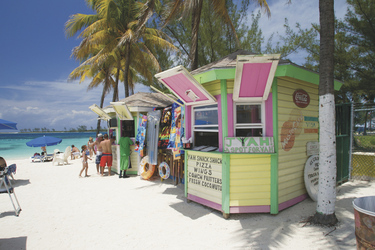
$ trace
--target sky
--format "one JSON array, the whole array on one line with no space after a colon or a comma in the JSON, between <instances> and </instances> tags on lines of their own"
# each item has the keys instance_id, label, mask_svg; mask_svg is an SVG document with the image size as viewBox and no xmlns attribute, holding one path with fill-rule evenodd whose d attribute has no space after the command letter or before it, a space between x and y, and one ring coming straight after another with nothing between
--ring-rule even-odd
<instances>
[{"instance_id":1,"label":"sky","mask_svg":"<svg viewBox=\"0 0 375 250\"><path fill-rule=\"evenodd\" d=\"M102 87L87 91L88 81L81 83L77 81L67 82L68 76L75 68L79 66L79 62L70 57L72 49L81 42L76 38L65 38L64 26L70 15L78 13L90 14L90 10L86 5L84 0L69 0L59 1L41 0L27 1L13 0L11 1L2 1L2 13L0 17L0 32L1 36L0 43L1 52L0 57L0 119L16 122L18 129L46 128L50 129L61 130L76 128L81 125L96 128L97 115L88 108L93 104L99 104L102 91ZM284 19L288 18L290 26L294 27L298 21L303 29L311 27L311 23L319 23L319 0L306 0L292 1L292 4L286 4L287 0L267 0L271 10L271 17L263 16L260 21L260 27L266 39L273 33L279 32L283 34ZM336 17L342 19L346 12L347 5L345 0L335 0L335 11ZM304 54L297 54L289 58L297 64L302 64L304 60ZM148 88L136 85L135 92L148 92ZM105 99L104 106L108 105L112 98L111 92ZM125 97L123 86L119 86L120 99ZM257 13L257 9L250 9Z\"/></svg>"}]
</instances>

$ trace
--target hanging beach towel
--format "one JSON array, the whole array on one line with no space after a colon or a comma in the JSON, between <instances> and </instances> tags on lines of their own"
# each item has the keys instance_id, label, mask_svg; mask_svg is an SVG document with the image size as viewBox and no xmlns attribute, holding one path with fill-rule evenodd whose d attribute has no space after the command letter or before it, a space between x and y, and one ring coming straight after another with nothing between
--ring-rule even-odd
<instances>
[{"instance_id":1,"label":"hanging beach towel","mask_svg":"<svg viewBox=\"0 0 375 250\"><path fill-rule=\"evenodd\" d=\"M135 151L142 157L143 157L143 152L144 144L146 133L147 120L147 116L145 115L140 115L136 139L136 147Z\"/></svg>"}]
</instances>

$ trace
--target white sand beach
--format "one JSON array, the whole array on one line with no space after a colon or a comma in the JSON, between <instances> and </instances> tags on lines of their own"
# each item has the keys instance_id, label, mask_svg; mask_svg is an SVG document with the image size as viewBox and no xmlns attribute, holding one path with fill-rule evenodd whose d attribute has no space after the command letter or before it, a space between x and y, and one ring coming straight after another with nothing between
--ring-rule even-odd
<instances>
[{"instance_id":1,"label":"white sand beach","mask_svg":"<svg viewBox=\"0 0 375 250\"><path fill-rule=\"evenodd\" d=\"M138 176L120 180L117 175L101 177L97 175L94 162L89 163L89 178L77 178L81 167L81 160L71 160L69 165L53 166L51 162L45 163L31 163L27 160L15 160L7 164L17 163L16 181L13 185L22 209L20 216L15 216L9 197L5 194L0 195L0 249L26 249L30 250L51 249L258 249L356 249L352 200L358 197L374 195L375 183L361 182L348 182L338 188L336 208L336 214L340 222L337 226L332 228L307 225L304 220L315 213L316 203L308 199L275 215L265 214L233 214L226 221L220 212L193 202L187 203L184 197L184 186L180 184L176 186L169 180L162 182L157 177L150 181L141 180Z\"/></svg>"}]
</instances>

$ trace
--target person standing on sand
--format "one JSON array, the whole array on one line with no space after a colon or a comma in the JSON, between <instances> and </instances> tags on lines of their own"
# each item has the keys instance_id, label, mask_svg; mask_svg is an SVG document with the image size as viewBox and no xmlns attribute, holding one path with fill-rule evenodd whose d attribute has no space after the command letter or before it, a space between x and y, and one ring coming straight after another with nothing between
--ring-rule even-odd
<instances>
[{"instance_id":1,"label":"person standing on sand","mask_svg":"<svg viewBox=\"0 0 375 250\"><path fill-rule=\"evenodd\" d=\"M103 176L104 174L104 169L107 164L108 170L108 175L111 176L112 158L112 143L114 142L114 138L109 139L107 134L104 135L104 139L101 143L100 141L100 145L102 152L102 156L100 162L101 175Z\"/></svg>"},{"instance_id":2,"label":"person standing on sand","mask_svg":"<svg viewBox=\"0 0 375 250\"><path fill-rule=\"evenodd\" d=\"M100 162L102 155L102 150L100 146L100 142L103 141L103 136L100 132L97 136L97 138L93 145L94 152L96 155L95 162L96 164L97 174L100 174Z\"/></svg>"},{"instance_id":3,"label":"person standing on sand","mask_svg":"<svg viewBox=\"0 0 375 250\"><path fill-rule=\"evenodd\" d=\"M85 170L85 177L88 177L87 173L88 169L88 159L92 160L91 159L90 157L89 159L89 154L90 154L89 150L88 150L86 145L83 145L82 148L82 163L83 167L81 171L80 172L79 177L83 177L81 175L84 170Z\"/></svg>"},{"instance_id":4,"label":"person standing on sand","mask_svg":"<svg viewBox=\"0 0 375 250\"><path fill-rule=\"evenodd\" d=\"M90 156L91 158L94 153L94 142L92 137L89 137L89 140L87 144L89 152L90 152Z\"/></svg>"},{"instance_id":5,"label":"person standing on sand","mask_svg":"<svg viewBox=\"0 0 375 250\"><path fill-rule=\"evenodd\" d=\"M130 146L134 144L132 140L128 137L122 137L119 139L120 149L120 171L119 178L126 178L130 177L126 175L126 170L128 169L129 163L130 150ZM123 176L122 174L123 172Z\"/></svg>"}]
</instances>

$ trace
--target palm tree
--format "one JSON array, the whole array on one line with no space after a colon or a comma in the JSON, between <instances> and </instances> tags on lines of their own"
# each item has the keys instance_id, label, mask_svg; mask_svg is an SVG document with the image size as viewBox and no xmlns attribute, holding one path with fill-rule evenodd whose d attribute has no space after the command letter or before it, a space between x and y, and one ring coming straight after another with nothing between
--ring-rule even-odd
<instances>
[{"instance_id":1,"label":"palm tree","mask_svg":"<svg viewBox=\"0 0 375 250\"><path fill-rule=\"evenodd\" d=\"M166 25L172 20L182 17L187 18L185 17L191 16L191 25L192 29L191 34L191 42L190 53L189 57L191 62L191 70L198 68L198 38L200 21L203 3L203 0L176 0L170 2L166 10L166 14L165 25ZM228 13L225 0L212 0L208 2L212 5L214 13L222 18L231 28L232 31L235 35L237 42L237 46L239 46L239 41L236 34L235 28L232 22ZM264 8L268 15L270 15L270 10L266 0L259 0L257 1L261 8Z\"/></svg>"},{"instance_id":2,"label":"palm tree","mask_svg":"<svg viewBox=\"0 0 375 250\"><path fill-rule=\"evenodd\" d=\"M72 71L70 75L68 80L73 80L79 78L79 83L82 83L86 77L92 79L87 89L88 90L95 88L102 84L103 84L103 89L100 101L100 108L103 108L105 96L110 92L113 87L114 89L114 95L112 100L116 102L115 97L117 93L116 86L115 82L111 76L111 69L112 65L110 60L105 61L101 65L97 64L91 65L87 63L88 59L78 67ZM76 47L73 51L72 55L78 60L80 55L81 50ZM98 118L97 125L97 130L96 134L98 134L100 130L100 124L101 120Z\"/></svg>"},{"instance_id":3,"label":"palm tree","mask_svg":"<svg viewBox=\"0 0 375 250\"><path fill-rule=\"evenodd\" d=\"M146 46L146 42L150 41L158 46L170 49L175 49L166 36L160 31L153 29L147 28L144 22L142 26L138 20L140 10L144 8L144 4L130 0L86 0L96 12L95 16L78 14L72 16L66 25L67 34L71 35L75 34L80 30L86 26L85 30L79 35L87 41L77 50L82 50L83 54L87 55L90 48L99 44L103 45L100 50L95 54L90 54L91 57L83 63L93 65L97 63L101 64L104 60L108 60L110 54L113 61L115 70L116 81L113 99L118 99L117 95L118 82L121 77L124 82L125 90L125 97L129 96L130 90L134 90L134 79L140 74L151 81L152 77L151 71L146 69L161 69L151 50ZM120 75L120 67L123 67L123 76Z\"/></svg>"},{"instance_id":4,"label":"palm tree","mask_svg":"<svg viewBox=\"0 0 375 250\"><path fill-rule=\"evenodd\" d=\"M336 189L336 147L335 124L334 76L334 0L319 0L320 26L320 62L319 71L320 75L319 88L319 136L320 140L319 165L319 188L317 205L317 209L312 221L317 224L332 225L337 224L337 219L335 213Z\"/></svg>"}]
</instances>

